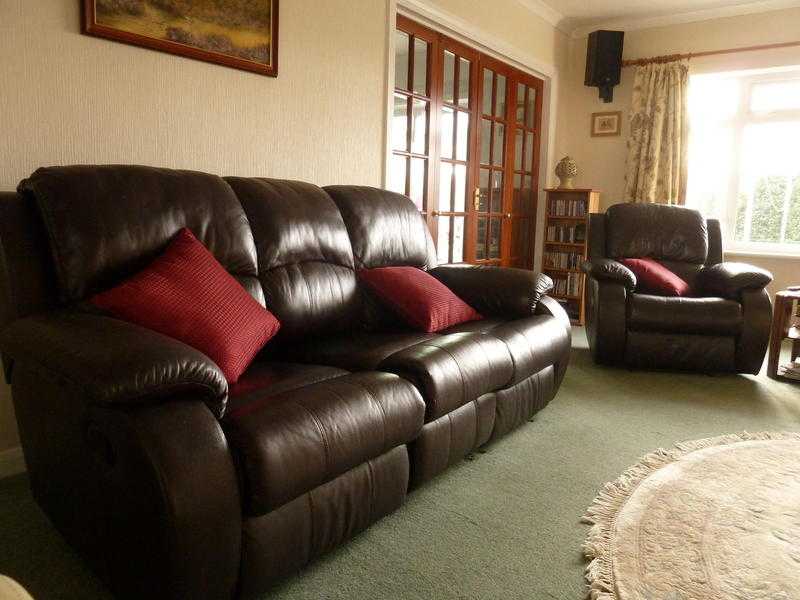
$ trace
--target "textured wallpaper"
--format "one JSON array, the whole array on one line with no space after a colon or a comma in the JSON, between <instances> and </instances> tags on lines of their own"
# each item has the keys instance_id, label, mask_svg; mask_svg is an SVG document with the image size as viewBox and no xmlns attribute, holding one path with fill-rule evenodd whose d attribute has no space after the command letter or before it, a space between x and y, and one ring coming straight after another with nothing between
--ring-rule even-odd
<instances>
[{"instance_id":1,"label":"textured wallpaper","mask_svg":"<svg viewBox=\"0 0 800 600\"><path fill-rule=\"evenodd\" d=\"M79 34L79 0L4 0L0 5L0 148L0 189L9 189L38 166L73 163L137 163L202 170L229 175L255 175L308 180L319 184L340 183L380 184L383 157L383 114L385 90L386 2L375 0L293 0L280 6L279 75L277 79Z\"/></svg>"}]
</instances>

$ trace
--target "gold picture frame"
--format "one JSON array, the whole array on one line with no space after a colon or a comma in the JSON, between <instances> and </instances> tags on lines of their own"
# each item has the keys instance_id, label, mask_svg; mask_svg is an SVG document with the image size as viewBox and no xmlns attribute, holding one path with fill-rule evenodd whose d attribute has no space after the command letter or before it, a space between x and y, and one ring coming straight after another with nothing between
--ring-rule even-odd
<instances>
[{"instance_id":1,"label":"gold picture frame","mask_svg":"<svg viewBox=\"0 0 800 600\"><path fill-rule=\"evenodd\" d=\"M604 112L592 113L591 118L591 137L605 137L618 136L621 134L622 116L622 111L615 111L611 112Z\"/></svg>"},{"instance_id":2,"label":"gold picture frame","mask_svg":"<svg viewBox=\"0 0 800 600\"><path fill-rule=\"evenodd\" d=\"M81 0L83 15L82 29L85 34L149 48L270 76L277 76L278 24L278 0L227 0L221 3L208 0Z\"/></svg>"}]
</instances>

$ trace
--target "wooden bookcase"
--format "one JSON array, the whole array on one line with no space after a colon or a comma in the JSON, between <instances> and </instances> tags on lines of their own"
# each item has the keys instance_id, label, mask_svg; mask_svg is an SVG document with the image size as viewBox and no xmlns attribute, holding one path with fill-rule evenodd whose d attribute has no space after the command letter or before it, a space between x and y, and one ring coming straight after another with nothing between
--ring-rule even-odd
<instances>
[{"instance_id":1,"label":"wooden bookcase","mask_svg":"<svg viewBox=\"0 0 800 600\"><path fill-rule=\"evenodd\" d=\"M542 270L553 279L555 286L551 295L560 302L575 325L583 325L585 320L584 294L585 276L580 269L581 264L587 257L588 214L599 211L599 191L590 189L546 189L547 199L542 261Z\"/></svg>"}]
</instances>

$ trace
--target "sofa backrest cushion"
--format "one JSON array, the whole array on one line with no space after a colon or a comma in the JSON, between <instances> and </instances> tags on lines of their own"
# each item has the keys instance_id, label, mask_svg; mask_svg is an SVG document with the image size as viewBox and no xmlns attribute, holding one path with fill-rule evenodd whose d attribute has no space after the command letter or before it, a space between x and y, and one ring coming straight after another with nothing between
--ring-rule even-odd
<instances>
[{"instance_id":1,"label":"sofa backrest cushion","mask_svg":"<svg viewBox=\"0 0 800 600\"><path fill-rule=\"evenodd\" d=\"M257 178L228 177L227 181L238 197L249 219L255 239L259 266L259 276L267 306L281 321L282 328L278 338L295 340L305 336L342 332L352 327L358 318L359 304L352 250L346 227L334 202L321 188L308 183Z\"/></svg>"},{"instance_id":2,"label":"sofa backrest cushion","mask_svg":"<svg viewBox=\"0 0 800 600\"><path fill-rule=\"evenodd\" d=\"M180 229L188 227L223 266L253 294L252 282L257 274L257 261L252 233L243 209L232 190L221 178L209 174L136 166L70 166L41 168L19 184L19 192L36 200L49 240L62 303L78 301L93 293L109 288L142 269L160 254Z\"/></svg>"},{"instance_id":3,"label":"sofa backrest cushion","mask_svg":"<svg viewBox=\"0 0 800 600\"><path fill-rule=\"evenodd\" d=\"M409 198L400 194L376 188L359 186L330 186L324 188L338 206L350 237L356 269L395 266L412 266L426 270L436 266L436 256L434 244L424 219Z\"/></svg>"},{"instance_id":4,"label":"sofa backrest cushion","mask_svg":"<svg viewBox=\"0 0 800 600\"><path fill-rule=\"evenodd\" d=\"M702 215L697 211L681 207L663 205L626 203L611 206L606 212L606 244L607 256L613 258L635 258L648 257L656 259L701 264L705 263L709 248L707 224Z\"/></svg>"}]
</instances>

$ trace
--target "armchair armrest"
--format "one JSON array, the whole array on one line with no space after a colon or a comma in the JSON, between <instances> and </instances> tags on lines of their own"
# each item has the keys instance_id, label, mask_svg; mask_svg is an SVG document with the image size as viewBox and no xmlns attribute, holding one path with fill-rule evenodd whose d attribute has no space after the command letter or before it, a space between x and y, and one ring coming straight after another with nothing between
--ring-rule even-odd
<instances>
[{"instance_id":1,"label":"armchair armrest","mask_svg":"<svg viewBox=\"0 0 800 600\"><path fill-rule=\"evenodd\" d=\"M637 283L637 279L634 273L620 262L611 259L603 258L584 262L580 267L588 276L598 280L610 281L624 285L629 292L635 290Z\"/></svg>"},{"instance_id":2,"label":"armchair armrest","mask_svg":"<svg viewBox=\"0 0 800 600\"><path fill-rule=\"evenodd\" d=\"M548 276L523 269L466 265L444 265L433 269L428 272L440 281L466 302L483 314L513 318L527 317L533 314L540 299L552 290L553 282Z\"/></svg>"},{"instance_id":3,"label":"armchair armrest","mask_svg":"<svg viewBox=\"0 0 800 600\"><path fill-rule=\"evenodd\" d=\"M4 356L14 362L32 363L79 388L91 403L111 405L139 404L184 392L195 391L216 417L224 415L227 398L227 381L217 365L207 356L175 339L127 322L96 314L69 310L28 317L14 321L3 331L0 342Z\"/></svg>"},{"instance_id":4,"label":"armchair armrest","mask_svg":"<svg viewBox=\"0 0 800 600\"><path fill-rule=\"evenodd\" d=\"M757 290L765 288L773 279L772 274L768 271L748 264L735 262L724 262L703 268L698 275L696 283L698 288L702 293L712 296L719 296L736 300L744 290Z\"/></svg>"}]
</instances>

